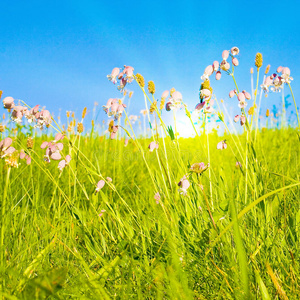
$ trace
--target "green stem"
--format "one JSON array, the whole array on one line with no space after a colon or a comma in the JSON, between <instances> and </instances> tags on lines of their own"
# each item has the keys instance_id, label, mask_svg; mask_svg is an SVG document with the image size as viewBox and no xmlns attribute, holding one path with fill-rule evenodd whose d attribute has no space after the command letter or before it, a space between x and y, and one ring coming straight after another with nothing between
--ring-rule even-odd
<instances>
[{"instance_id":1,"label":"green stem","mask_svg":"<svg viewBox=\"0 0 300 300\"><path fill-rule=\"evenodd\" d=\"M300 123L299 116L298 112L295 98L291 87L290 83L288 83L291 93L294 103L297 117L298 122L298 126L300 129Z\"/></svg>"},{"instance_id":2,"label":"green stem","mask_svg":"<svg viewBox=\"0 0 300 300\"><path fill-rule=\"evenodd\" d=\"M2 222L1 223L1 229L0 242L1 260L1 266L3 267L5 264L5 249L4 244L5 224L6 205L7 199L7 194L9 182L11 167L9 167L7 171L6 179L4 189L2 201L1 218Z\"/></svg>"}]
</instances>

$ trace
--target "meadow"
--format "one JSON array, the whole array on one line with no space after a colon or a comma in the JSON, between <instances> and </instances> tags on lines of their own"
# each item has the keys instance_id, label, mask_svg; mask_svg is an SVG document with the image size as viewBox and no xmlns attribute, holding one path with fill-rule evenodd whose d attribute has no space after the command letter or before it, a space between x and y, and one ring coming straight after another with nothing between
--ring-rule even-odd
<instances>
[{"instance_id":1,"label":"meadow","mask_svg":"<svg viewBox=\"0 0 300 300\"><path fill-rule=\"evenodd\" d=\"M133 67L115 68L107 78L119 87L121 99L112 98L102 105L107 115L107 132L100 132L94 119L89 126L85 120L87 109L79 116L67 111L67 122L63 126L45 109L6 97L2 99L6 111L1 124L1 221L0 244L1 299L300 299L299 249L300 225L300 140L298 111L293 93L289 67L280 67L269 75L270 67L262 70L263 59L260 53L256 55L251 73L254 88L248 92L239 90L234 74L238 64L239 48L223 51L221 64L215 61L205 68L199 93L199 102L194 109L201 120L201 126L196 126L180 92L173 89L164 92L158 101L154 81L146 83L142 75L134 72ZM288 87L294 101L296 116L293 124L288 124L282 113L279 126L273 126L274 115L269 111L261 112L259 96L269 92L281 92L283 84ZM136 117L127 115L129 94L125 88L131 83L143 91L145 106L142 117L145 121L144 130L138 133L132 128ZM232 89L224 92L233 98L240 110L238 115L231 117L213 93L213 76L218 80L227 75L232 76ZM176 112L183 109L196 135L192 138L182 138L177 134ZM224 129L222 136L215 130L207 130L208 120L214 114ZM174 122L171 126L164 123L163 116L166 112L174 115ZM263 124L260 120L260 114L267 121Z\"/></svg>"}]
</instances>

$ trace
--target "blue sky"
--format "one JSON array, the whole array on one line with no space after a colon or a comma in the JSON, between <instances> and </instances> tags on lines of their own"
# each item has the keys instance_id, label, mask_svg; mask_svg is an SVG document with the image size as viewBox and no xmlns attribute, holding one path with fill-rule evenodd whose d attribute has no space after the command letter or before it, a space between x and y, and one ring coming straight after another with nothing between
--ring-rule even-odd
<instances>
[{"instance_id":1,"label":"blue sky","mask_svg":"<svg viewBox=\"0 0 300 300\"><path fill-rule=\"evenodd\" d=\"M236 72L241 89L250 90L250 78L249 69L253 66L255 54L260 51L264 57L264 71L266 64L271 64L271 70L275 70L279 65L289 66L294 79L293 86L295 96L299 104L300 90L299 82L300 78L300 40L299 1L264 1L171 1L70 1L10 1L2 0L0 4L1 16L0 34L1 38L0 55L0 87L4 95L24 100L30 105L40 104L57 113L59 108L63 111L72 110L80 112L85 105L91 110L95 101L102 105L111 97L120 97L116 87L107 80L106 76L115 66L132 65L136 72L143 74L146 81L153 80L156 84L158 98L164 90L174 87L182 93L185 101L192 110L198 101L200 78L206 66L216 60L221 61L222 50L236 46L240 47L239 66ZM234 100L228 100L228 92L233 88L232 79L224 75L219 83L212 79L212 85L217 96L228 102L228 107L235 106ZM131 113L138 113L143 107L143 99L135 83L129 89L135 91L131 106ZM271 108L271 103L279 103L280 95L273 95L267 99L263 98L265 106ZM106 119L105 115L101 112L100 119Z\"/></svg>"}]
</instances>

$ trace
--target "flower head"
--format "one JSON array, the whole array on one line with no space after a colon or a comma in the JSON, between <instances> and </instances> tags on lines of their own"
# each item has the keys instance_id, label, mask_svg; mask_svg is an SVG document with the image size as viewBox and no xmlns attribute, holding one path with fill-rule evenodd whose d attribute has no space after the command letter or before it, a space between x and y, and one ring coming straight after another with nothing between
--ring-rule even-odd
<instances>
[{"instance_id":1,"label":"flower head","mask_svg":"<svg viewBox=\"0 0 300 300\"><path fill-rule=\"evenodd\" d=\"M219 150L222 150L227 148L226 140L222 140L224 141L220 141L217 145L217 149Z\"/></svg>"},{"instance_id":2,"label":"flower head","mask_svg":"<svg viewBox=\"0 0 300 300\"><path fill-rule=\"evenodd\" d=\"M117 78L120 72L120 69L118 68L114 68L111 73L112 74L107 75L108 80L115 84L117 82Z\"/></svg>"},{"instance_id":3,"label":"flower head","mask_svg":"<svg viewBox=\"0 0 300 300\"><path fill-rule=\"evenodd\" d=\"M154 149L158 149L159 146L157 142L152 141L149 145L148 147L151 153L152 152L153 152Z\"/></svg>"},{"instance_id":4,"label":"flower head","mask_svg":"<svg viewBox=\"0 0 300 300\"><path fill-rule=\"evenodd\" d=\"M195 173L200 174L207 170L209 166L209 164L205 165L202 161L201 163L195 163L190 167L190 171Z\"/></svg>"}]
</instances>

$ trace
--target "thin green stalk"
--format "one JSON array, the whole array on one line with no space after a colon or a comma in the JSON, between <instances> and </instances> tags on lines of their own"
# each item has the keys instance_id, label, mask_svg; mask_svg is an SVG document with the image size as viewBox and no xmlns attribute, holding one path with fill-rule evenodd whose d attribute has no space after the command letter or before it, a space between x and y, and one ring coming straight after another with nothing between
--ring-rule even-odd
<instances>
[{"instance_id":1,"label":"thin green stalk","mask_svg":"<svg viewBox=\"0 0 300 300\"><path fill-rule=\"evenodd\" d=\"M0 241L1 261L1 267L3 268L5 265L5 260L6 262L5 255L4 238L6 226L6 217L5 219L6 213L7 193L8 192L9 180L11 169L11 167L8 167L6 175L5 186L4 184L4 189L1 206L2 206L1 213L1 230Z\"/></svg>"},{"instance_id":2,"label":"thin green stalk","mask_svg":"<svg viewBox=\"0 0 300 300\"><path fill-rule=\"evenodd\" d=\"M297 117L298 122L298 126L300 129L300 123L298 111L296 101L291 87L290 83L288 83L290 90L294 103Z\"/></svg>"}]
</instances>

